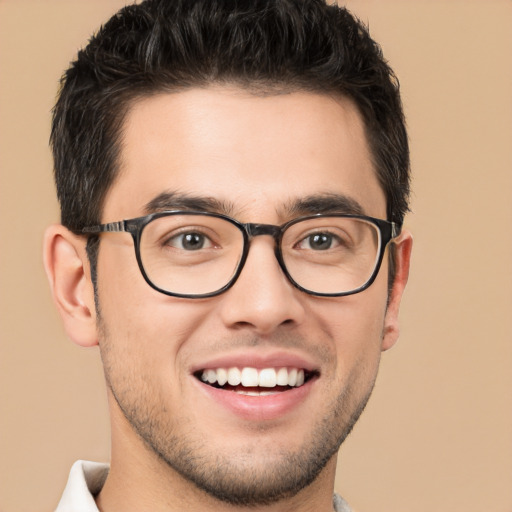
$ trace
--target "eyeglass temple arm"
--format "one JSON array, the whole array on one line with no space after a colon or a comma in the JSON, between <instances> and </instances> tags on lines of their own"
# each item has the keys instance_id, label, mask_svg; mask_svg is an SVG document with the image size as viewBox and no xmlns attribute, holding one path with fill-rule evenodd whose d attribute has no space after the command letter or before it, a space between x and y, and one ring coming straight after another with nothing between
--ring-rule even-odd
<instances>
[{"instance_id":1,"label":"eyeglass temple arm","mask_svg":"<svg viewBox=\"0 0 512 512\"><path fill-rule=\"evenodd\" d=\"M81 230L81 233L86 234L92 234L104 232L123 232L127 231L125 220L121 221L115 222L93 226L86 227Z\"/></svg>"}]
</instances>

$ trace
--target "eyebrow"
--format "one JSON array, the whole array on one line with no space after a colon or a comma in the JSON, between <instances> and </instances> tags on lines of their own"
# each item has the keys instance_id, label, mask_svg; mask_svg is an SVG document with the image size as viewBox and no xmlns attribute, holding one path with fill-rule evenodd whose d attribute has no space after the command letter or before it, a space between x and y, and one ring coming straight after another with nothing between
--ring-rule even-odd
<instances>
[{"instance_id":1,"label":"eyebrow","mask_svg":"<svg viewBox=\"0 0 512 512\"><path fill-rule=\"evenodd\" d=\"M321 194L316 194L308 196L291 201L285 206L284 211L288 217L292 217L316 214L322 214L337 213L357 215L364 215L364 210L358 201L348 196L342 194L326 193Z\"/></svg>"},{"instance_id":2,"label":"eyebrow","mask_svg":"<svg viewBox=\"0 0 512 512\"><path fill-rule=\"evenodd\" d=\"M217 199L212 197L202 196L197 196L170 191L167 191L160 194L151 200L143 207L146 214L170 210L183 210L198 211L214 213L220 213L226 215L232 215L234 210L234 205L227 201Z\"/></svg>"},{"instance_id":3,"label":"eyebrow","mask_svg":"<svg viewBox=\"0 0 512 512\"><path fill-rule=\"evenodd\" d=\"M292 219L296 217L307 215L337 213L360 215L364 214L364 210L357 200L343 194L321 193L290 200L277 210L280 218ZM234 204L228 201L206 196L199 196L173 191L166 191L151 199L144 207L145 214L171 210L177 210L198 211L223 214L233 217L237 209Z\"/></svg>"}]
</instances>

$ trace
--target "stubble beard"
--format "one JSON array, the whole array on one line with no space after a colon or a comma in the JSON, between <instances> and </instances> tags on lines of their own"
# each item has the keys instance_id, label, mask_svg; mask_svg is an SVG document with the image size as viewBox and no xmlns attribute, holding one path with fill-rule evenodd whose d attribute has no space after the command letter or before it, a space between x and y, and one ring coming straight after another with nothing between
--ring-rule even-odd
<instances>
[{"instance_id":1,"label":"stubble beard","mask_svg":"<svg viewBox=\"0 0 512 512\"><path fill-rule=\"evenodd\" d=\"M179 425L179 430L172 422L172 414L165 410L163 398L154 389L147 385L147 379L138 387L138 396L134 393L136 386L125 377L117 374L115 357L110 357L107 329L102 325L100 329L103 342L100 347L107 385L124 416L146 447L170 468L210 496L227 504L248 508L272 504L295 495L314 482L331 458L335 456L340 446L349 434L365 407L373 389L376 374L371 382L364 382L366 389L362 395L359 388L362 384L361 379L348 386L325 408L326 414L320 419L300 448L294 451L279 450L270 458L263 453L254 453L257 449L257 432L255 432L255 443L244 452L229 456L222 453L214 453L204 437L193 434L194 425Z\"/></svg>"}]
</instances>

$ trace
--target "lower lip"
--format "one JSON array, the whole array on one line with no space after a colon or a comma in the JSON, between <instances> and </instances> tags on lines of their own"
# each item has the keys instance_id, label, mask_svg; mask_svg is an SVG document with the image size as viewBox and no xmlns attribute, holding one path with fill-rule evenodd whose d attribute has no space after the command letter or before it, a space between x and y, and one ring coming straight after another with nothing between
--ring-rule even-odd
<instances>
[{"instance_id":1,"label":"lower lip","mask_svg":"<svg viewBox=\"0 0 512 512\"><path fill-rule=\"evenodd\" d=\"M301 405L309 394L316 379L311 379L299 387L269 395L251 396L240 394L236 392L213 387L203 383L194 377L202 392L210 398L243 419L254 421L264 421L276 419L285 415Z\"/></svg>"}]
</instances>

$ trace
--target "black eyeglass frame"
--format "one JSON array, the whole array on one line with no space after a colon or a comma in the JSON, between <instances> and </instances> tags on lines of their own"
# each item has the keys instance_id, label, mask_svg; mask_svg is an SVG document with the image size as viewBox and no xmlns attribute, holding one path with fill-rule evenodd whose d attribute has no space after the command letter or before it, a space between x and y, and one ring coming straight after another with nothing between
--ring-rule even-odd
<instances>
[{"instance_id":1,"label":"black eyeglass frame","mask_svg":"<svg viewBox=\"0 0 512 512\"><path fill-rule=\"evenodd\" d=\"M363 215L339 213L317 214L298 217L280 226L276 225L252 223L242 223L228 216L219 213L187 210L167 210L149 214L141 217L87 227L77 231L77 234L90 235L105 233L126 232L132 235L138 266L146 282L155 290L169 296L195 299L212 297L222 294L234 285L241 273L246 261L250 248L250 241L256 236L269 235L274 238L274 253L282 271L293 286L310 295L322 297L338 297L351 295L364 291L374 282L379 272L387 245L401 233L401 226L394 222ZM229 222L239 229L243 236L243 250L235 272L227 284L218 290L203 294L185 294L173 292L160 288L151 281L145 271L140 252L140 242L143 230L152 221L158 218L174 215L199 215L219 218ZM370 278L360 287L351 291L335 293L324 293L311 291L298 284L288 272L282 255L281 244L284 232L291 226L302 221L324 217L338 217L358 219L368 222L376 226L380 233L381 241L376 265Z\"/></svg>"}]
</instances>

